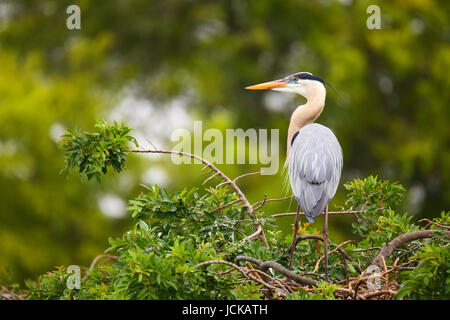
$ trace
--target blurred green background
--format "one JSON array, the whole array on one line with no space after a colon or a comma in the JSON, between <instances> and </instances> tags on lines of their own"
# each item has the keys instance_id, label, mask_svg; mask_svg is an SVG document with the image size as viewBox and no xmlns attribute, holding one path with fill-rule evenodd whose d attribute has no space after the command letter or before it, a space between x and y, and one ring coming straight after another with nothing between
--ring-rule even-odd
<instances>
[{"instance_id":1,"label":"blurred green background","mask_svg":"<svg viewBox=\"0 0 450 320\"><path fill-rule=\"evenodd\" d=\"M76 173L67 178L58 174L65 161L57 143L65 127L92 129L96 119L118 120L136 129L135 134L144 147L148 146L145 135L160 147L171 148L170 136L175 128L192 128L193 120L203 120L203 128L269 128L280 128L280 166L284 161L287 129L290 113L305 99L285 93L245 91L244 86L279 78L298 71L309 71L325 79L340 91L342 101L329 89L325 109L318 121L334 130L344 150L344 168L341 183L371 174L401 182L409 191L402 208L418 218L436 216L450 205L450 88L449 1L416 0L368 1L233 0L219 1L169 0L150 1L2 0L0 7L0 282L20 281L50 270L56 265L87 265L107 247L107 238L125 231L131 220L126 211L127 201L142 191L141 183L157 183L172 191L199 185L203 180L199 165L174 165L167 156L145 155L130 157L127 170L119 175L110 173L101 184L81 181ZM241 180L240 185L252 203L264 199L288 195L280 168L279 174L271 176L252 176ZM331 237L337 239L352 238L350 231L351 217L333 217L330 221ZM368 30L366 7L375 3L381 8L381 30ZM68 30L66 8L75 3L81 8L81 30ZM229 177L260 170L257 165L218 165ZM266 203L265 214L295 211L295 202ZM343 205L345 192L342 184L330 209ZM291 229L292 218L279 218L280 226L288 233ZM320 218L316 228L322 230Z\"/></svg>"}]
</instances>

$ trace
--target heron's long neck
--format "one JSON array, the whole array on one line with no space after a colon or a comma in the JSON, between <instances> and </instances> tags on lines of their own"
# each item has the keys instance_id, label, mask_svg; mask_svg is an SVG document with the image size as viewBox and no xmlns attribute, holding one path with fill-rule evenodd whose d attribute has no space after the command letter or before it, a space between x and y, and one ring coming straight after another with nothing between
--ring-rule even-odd
<instances>
[{"instance_id":1,"label":"heron's long neck","mask_svg":"<svg viewBox=\"0 0 450 320\"><path fill-rule=\"evenodd\" d=\"M322 84L308 88L309 90L307 97L306 95L307 100L306 104L298 106L292 115L288 131L288 138L287 145L288 155L290 148L292 139L295 133L299 130L304 126L308 124L312 123L318 118L322 111L324 107L325 103L326 91Z\"/></svg>"}]
</instances>

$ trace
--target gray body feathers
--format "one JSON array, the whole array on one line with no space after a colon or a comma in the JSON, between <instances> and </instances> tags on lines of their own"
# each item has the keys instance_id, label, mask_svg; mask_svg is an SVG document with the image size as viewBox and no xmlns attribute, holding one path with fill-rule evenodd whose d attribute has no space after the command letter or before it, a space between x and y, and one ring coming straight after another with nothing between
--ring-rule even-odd
<instances>
[{"instance_id":1,"label":"gray body feathers","mask_svg":"<svg viewBox=\"0 0 450 320\"><path fill-rule=\"evenodd\" d=\"M309 222L313 223L316 217L322 213L335 194L339 183L343 164L343 158L341 146L333 132L325 126L316 123L312 123L305 126L300 129L291 146L288 160L289 166L288 172L290 179L290 183L295 197Z\"/></svg>"}]
</instances>

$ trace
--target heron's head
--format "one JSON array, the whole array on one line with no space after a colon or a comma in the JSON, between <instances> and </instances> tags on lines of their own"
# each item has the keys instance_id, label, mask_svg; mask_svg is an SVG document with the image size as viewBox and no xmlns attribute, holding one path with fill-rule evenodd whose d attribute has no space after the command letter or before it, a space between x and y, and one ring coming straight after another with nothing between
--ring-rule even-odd
<instances>
[{"instance_id":1,"label":"heron's head","mask_svg":"<svg viewBox=\"0 0 450 320\"><path fill-rule=\"evenodd\" d=\"M260 90L269 89L277 91L285 92L289 92L299 94L303 96L308 99L312 94L316 94L318 90L323 91L323 94L325 94L325 89L324 85L326 82L320 78L308 72L300 72L288 76L284 78L251 86L245 88L251 90Z\"/></svg>"}]
</instances>

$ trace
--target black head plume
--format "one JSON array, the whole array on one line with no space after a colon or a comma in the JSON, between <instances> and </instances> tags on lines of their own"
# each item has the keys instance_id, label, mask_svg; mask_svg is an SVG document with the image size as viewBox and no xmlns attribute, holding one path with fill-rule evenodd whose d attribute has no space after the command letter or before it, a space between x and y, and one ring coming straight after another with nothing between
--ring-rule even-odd
<instances>
[{"instance_id":1,"label":"black head plume","mask_svg":"<svg viewBox=\"0 0 450 320\"><path fill-rule=\"evenodd\" d=\"M313 80L318 81L325 85L327 85L334 90L334 91L342 101L343 99L339 93L331 84L319 77L312 74L308 72L299 72L286 77L289 78L296 78L304 80Z\"/></svg>"}]
</instances>

